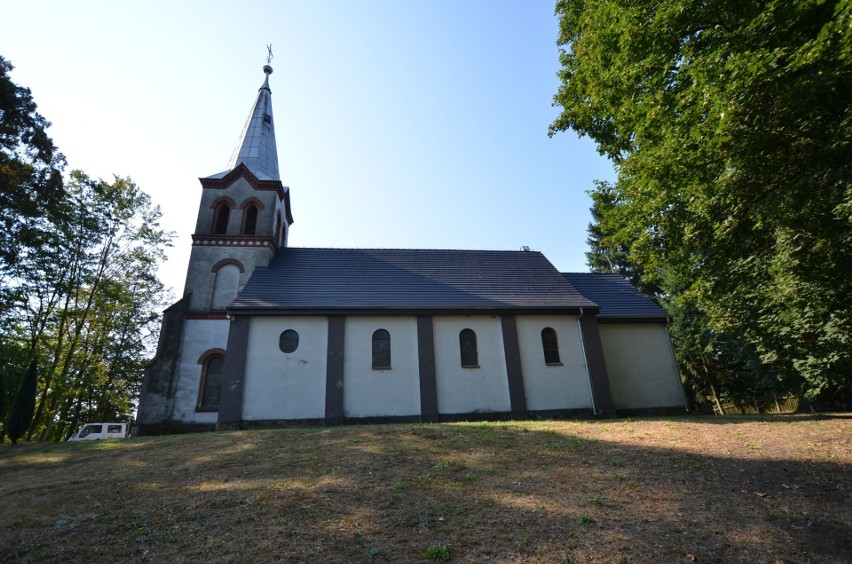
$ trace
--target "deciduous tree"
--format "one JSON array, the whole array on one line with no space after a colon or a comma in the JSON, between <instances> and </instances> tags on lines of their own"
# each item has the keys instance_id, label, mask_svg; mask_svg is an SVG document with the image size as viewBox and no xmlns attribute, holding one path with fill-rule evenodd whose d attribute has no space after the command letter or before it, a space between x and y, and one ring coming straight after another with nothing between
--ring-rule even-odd
<instances>
[{"instance_id":1,"label":"deciduous tree","mask_svg":"<svg viewBox=\"0 0 852 564\"><path fill-rule=\"evenodd\" d=\"M0 55L0 271L2 266L16 261L21 245L32 244L29 221L53 211L53 207L62 201L64 160L45 131L51 125L36 111L37 107L28 88L18 86L11 81L9 74L15 67Z\"/></svg>"},{"instance_id":2,"label":"deciduous tree","mask_svg":"<svg viewBox=\"0 0 852 564\"><path fill-rule=\"evenodd\" d=\"M19 334L26 335L25 348L41 360L43 368L38 388L35 420L27 438L60 438L80 420L95 417L108 420L125 419L130 415L152 341L152 333L162 302L162 286L155 272L171 236L158 228L159 210L151 204L150 198L128 179L117 178L111 183L92 179L75 170L67 183L66 199L62 213L39 227L43 244L24 250L11 271L20 300L15 311Z\"/></svg>"},{"instance_id":3,"label":"deciduous tree","mask_svg":"<svg viewBox=\"0 0 852 564\"><path fill-rule=\"evenodd\" d=\"M19 398L13 436L12 413L5 429L13 438L61 439L83 420L129 420L142 378L142 368L151 352L158 311L163 307L163 288L155 273L172 236L158 226L160 211L130 179L116 177L110 182L90 178L76 170L63 181L61 173L64 162L45 131L49 124L38 114L29 90L13 84L7 75L12 66L0 57L0 283L0 369L10 389L28 391L15 397L34 401L27 423L23 426ZM42 368L21 378L31 359Z\"/></svg>"},{"instance_id":4,"label":"deciduous tree","mask_svg":"<svg viewBox=\"0 0 852 564\"><path fill-rule=\"evenodd\" d=\"M561 85L554 101L563 111L550 128L552 134L569 128L592 137L619 169L615 185L595 190L597 237L605 248L623 253L646 286L657 286L673 312L680 303L714 340L723 334L743 351L752 350L766 385L796 388L810 397L848 394L852 364L852 229L852 33L848 1L767 2L666 0L658 2L561 0L556 4L560 21Z\"/></svg>"}]
</instances>

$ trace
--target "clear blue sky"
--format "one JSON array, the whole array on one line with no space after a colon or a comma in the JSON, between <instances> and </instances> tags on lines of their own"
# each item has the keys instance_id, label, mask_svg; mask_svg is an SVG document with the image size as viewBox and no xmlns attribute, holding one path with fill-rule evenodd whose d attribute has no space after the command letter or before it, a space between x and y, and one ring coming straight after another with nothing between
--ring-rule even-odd
<instances>
[{"instance_id":1,"label":"clear blue sky","mask_svg":"<svg viewBox=\"0 0 852 564\"><path fill-rule=\"evenodd\" d=\"M595 179L612 180L614 167L596 152L593 142L569 132L548 139L547 128L558 112L550 105L558 84L557 22L553 0L291 1L165 1L127 2L66 1L4 2L0 53L14 64L13 81L31 88L41 113L54 124L49 131L70 164L96 177L129 176L164 210L163 225L178 235L161 274L165 283L181 294L201 187L197 178L224 170L261 82L267 42L273 45L271 85L282 182L290 187L294 218L290 244L299 247L352 247L518 249L522 244L541 251L562 271L584 271L590 200L585 193Z\"/></svg>"}]
</instances>

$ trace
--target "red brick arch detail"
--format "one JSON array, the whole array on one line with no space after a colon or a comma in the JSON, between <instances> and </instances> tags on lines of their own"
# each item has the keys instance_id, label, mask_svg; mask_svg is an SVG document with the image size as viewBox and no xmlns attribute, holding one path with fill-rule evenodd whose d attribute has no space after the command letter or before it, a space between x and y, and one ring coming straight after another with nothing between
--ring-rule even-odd
<instances>
[{"instance_id":1,"label":"red brick arch detail","mask_svg":"<svg viewBox=\"0 0 852 564\"><path fill-rule=\"evenodd\" d=\"M198 364L202 365L208 361L211 357L216 356L220 356L225 357L226 353L225 349L218 348L214 348L206 351L200 356L198 360Z\"/></svg>"},{"instance_id":2,"label":"red brick arch detail","mask_svg":"<svg viewBox=\"0 0 852 564\"><path fill-rule=\"evenodd\" d=\"M223 203L227 204L231 209L235 209L237 207L235 202L232 198L225 196L215 199L212 203L210 208L214 209Z\"/></svg>"},{"instance_id":3,"label":"red brick arch detail","mask_svg":"<svg viewBox=\"0 0 852 564\"><path fill-rule=\"evenodd\" d=\"M241 273L245 273L245 268L242 263L235 259L230 258L226 258L221 260L214 264L210 272L215 273L221 268L228 265L233 265L238 267Z\"/></svg>"},{"instance_id":4,"label":"red brick arch detail","mask_svg":"<svg viewBox=\"0 0 852 564\"><path fill-rule=\"evenodd\" d=\"M263 211L265 208L264 204L258 198L254 197L250 197L244 201L240 204L239 209L243 210L247 208L250 204L254 204L258 209L258 211Z\"/></svg>"}]
</instances>

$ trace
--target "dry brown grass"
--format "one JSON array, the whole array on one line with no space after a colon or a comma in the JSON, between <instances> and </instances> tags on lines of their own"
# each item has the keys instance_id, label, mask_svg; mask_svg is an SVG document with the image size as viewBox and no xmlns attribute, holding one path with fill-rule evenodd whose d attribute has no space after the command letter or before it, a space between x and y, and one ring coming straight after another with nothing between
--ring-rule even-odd
<instances>
[{"instance_id":1,"label":"dry brown grass","mask_svg":"<svg viewBox=\"0 0 852 564\"><path fill-rule=\"evenodd\" d=\"M400 562L423 561L428 548L445 546L454 561L578 562L691 561L708 562L849 561L852 539L850 515L850 417L688 418L563 422L478 423L301 428L132 439L94 443L1 445L0 452L0 561L105 561Z\"/></svg>"}]
</instances>

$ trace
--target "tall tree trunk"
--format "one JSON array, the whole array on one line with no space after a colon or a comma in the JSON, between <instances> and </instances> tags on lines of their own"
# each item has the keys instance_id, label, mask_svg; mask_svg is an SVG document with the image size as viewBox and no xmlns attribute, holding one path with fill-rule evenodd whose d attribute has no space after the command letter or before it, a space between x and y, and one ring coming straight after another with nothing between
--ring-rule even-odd
<instances>
[{"instance_id":1,"label":"tall tree trunk","mask_svg":"<svg viewBox=\"0 0 852 564\"><path fill-rule=\"evenodd\" d=\"M711 394L718 414L725 415L726 413L724 408L720 401L717 389L715 378L706 360L702 358L702 365L704 372L705 380L711 390Z\"/></svg>"},{"instance_id":2,"label":"tall tree trunk","mask_svg":"<svg viewBox=\"0 0 852 564\"><path fill-rule=\"evenodd\" d=\"M70 299L66 297L62 312L59 318L57 338L50 367L45 371L44 382L44 390L40 396L33 419L34 423L40 421L53 379L53 377L59 364L65 337L67 334L69 322L69 317ZM28 441L31 440L35 425L30 428L27 438ZM36 354L37 341L32 342L32 355Z\"/></svg>"}]
</instances>

